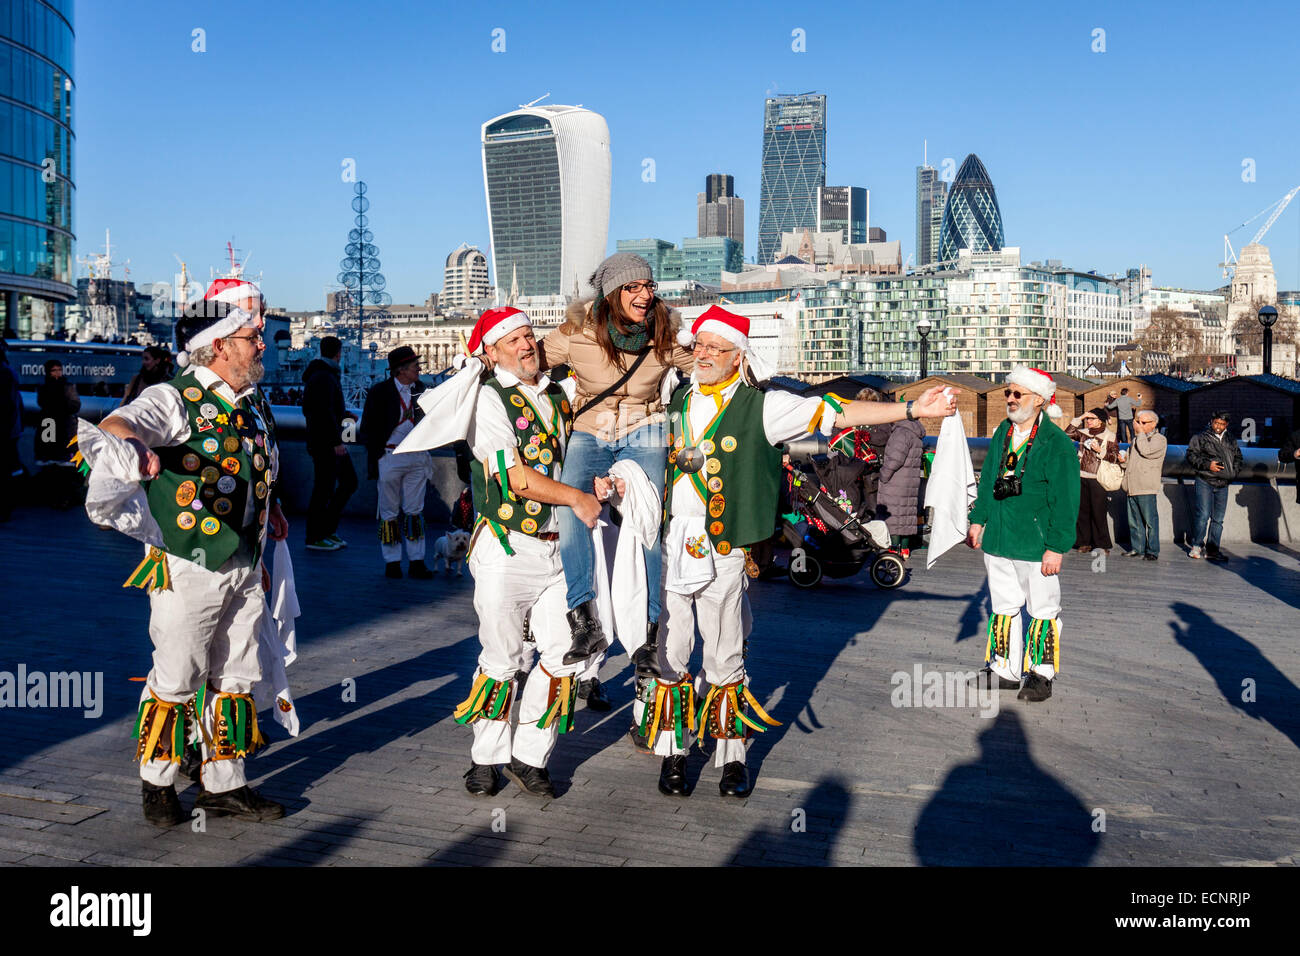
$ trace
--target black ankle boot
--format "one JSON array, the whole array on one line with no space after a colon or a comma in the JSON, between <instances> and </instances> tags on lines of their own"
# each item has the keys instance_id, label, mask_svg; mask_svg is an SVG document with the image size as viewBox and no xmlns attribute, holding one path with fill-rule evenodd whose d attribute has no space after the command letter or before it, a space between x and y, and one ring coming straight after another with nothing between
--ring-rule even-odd
<instances>
[{"instance_id":1,"label":"black ankle boot","mask_svg":"<svg viewBox=\"0 0 1300 956\"><path fill-rule=\"evenodd\" d=\"M658 655L657 636L659 627L658 622L652 621L648 623L646 642L632 654L632 660L638 676L656 678L661 677L661 672L658 662Z\"/></svg>"},{"instance_id":2,"label":"black ankle boot","mask_svg":"<svg viewBox=\"0 0 1300 956\"><path fill-rule=\"evenodd\" d=\"M563 664L570 665L584 661L608 647L608 644L597 616L595 601L591 600L567 612L566 617L571 627L572 637L571 649L563 656Z\"/></svg>"}]
</instances>

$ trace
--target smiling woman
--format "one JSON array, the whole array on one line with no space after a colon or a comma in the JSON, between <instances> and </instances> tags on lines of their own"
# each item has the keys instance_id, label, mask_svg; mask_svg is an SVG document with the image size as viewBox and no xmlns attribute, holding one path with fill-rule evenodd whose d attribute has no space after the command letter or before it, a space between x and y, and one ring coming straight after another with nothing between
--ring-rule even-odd
<instances>
[{"instance_id":1,"label":"smiling woman","mask_svg":"<svg viewBox=\"0 0 1300 956\"><path fill-rule=\"evenodd\" d=\"M676 342L677 316L655 295L656 286L649 263L637 256L621 252L604 260L590 279L598 298L571 306L564 324L539 342L543 369L566 364L576 377L575 422L565 461L563 482L584 491L592 490L594 478L605 475L616 461L635 461L662 495L667 456L664 410L660 395L661 382L671 367L689 374L694 366L693 354ZM590 532L569 508L560 509L560 543L567 584L567 603L574 641L571 653L581 659L605 637L595 614L593 576L594 552ZM646 567L650 644L654 642L660 603L660 555L658 548L643 549Z\"/></svg>"}]
</instances>

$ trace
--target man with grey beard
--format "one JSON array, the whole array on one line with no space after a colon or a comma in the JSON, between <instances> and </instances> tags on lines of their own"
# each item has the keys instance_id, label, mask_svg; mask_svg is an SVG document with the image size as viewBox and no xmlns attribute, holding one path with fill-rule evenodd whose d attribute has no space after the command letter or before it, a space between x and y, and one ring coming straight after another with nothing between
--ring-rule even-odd
<instances>
[{"instance_id":1,"label":"man with grey beard","mask_svg":"<svg viewBox=\"0 0 1300 956\"><path fill-rule=\"evenodd\" d=\"M250 312L232 303L249 302L256 288L240 280L218 280L203 301L188 308L174 328L181 375L145 389L137 399L105 418L101 431L126 444L139 460L129 477L146 485L145 539L155 542L126 583L150 592L153 662L135 723L146 821L166 827L186 820L173 786L188 750L197 746L202 760L196 810L257 821L282 817L284 809L247 786L243 759L265 743L258 731L252 688L260 676L258 634L264 612L262 555L267 535L278 541L287 536L287 524L271 491L280 464L272 425L255 385L263 375L262 311Z\"/></svg>"},{"instance_id":2,"label":"man with grey beard","mask_svg":"<svg viewBox=\"0 0 1300 956\"><path fill-rule=\"evenodd\" d=\"M1000 688L1018 688L1023 671L1026 681L1018 696L1021 700L1038 701L1049 699L1059 666L1060 632L1060 572L1063 556L1074 544L1080 497L1079 462L1074 444L1052 420L1063 415L1054 398L1056 384L1047 372L1018 365L1008 376L1005 391L1007 417L991 438L970 517L967 545L984 550L991 604L986 657L987 668L998 675ZM1021 607L1029 614L1028 626L1022 630Z\"/></svg>"}]
</instances>

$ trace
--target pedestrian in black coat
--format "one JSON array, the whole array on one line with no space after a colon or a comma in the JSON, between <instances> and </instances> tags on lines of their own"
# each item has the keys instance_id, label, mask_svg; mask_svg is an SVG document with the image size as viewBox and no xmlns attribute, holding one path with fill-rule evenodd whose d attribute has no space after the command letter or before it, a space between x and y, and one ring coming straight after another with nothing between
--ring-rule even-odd
<instances>
[{"instance_id":1,"label":"pedestrian in black coat","mask_svg":"<svg viewBox=\"0 0 1300 956\"><path fill-rule=\"evenodd\" d=\"M347 545L337 534L340 516L348 500L358 487L358 479L343 436L344 421L356 417L345 408L339 361L341 342L336 336L326 336L320 343L321 357L312 361L303 373L302 407L306 425L306 446L314 467L314 479L306 524L307 547L312 550L331 552Z\"/></svg>"}]
</instances>

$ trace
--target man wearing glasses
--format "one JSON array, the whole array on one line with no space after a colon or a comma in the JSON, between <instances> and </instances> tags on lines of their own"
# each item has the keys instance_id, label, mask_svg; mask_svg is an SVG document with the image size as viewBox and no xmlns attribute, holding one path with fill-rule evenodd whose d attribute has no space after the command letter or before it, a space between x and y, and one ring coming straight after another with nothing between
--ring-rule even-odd
<instances>
[{"instance_id":1,"label":"man wearing glasses","mask_svg":"<svg viewBox=\"0 0 1300 956\"><path fill-rule=\"evenodd\" d=\"M781 479L782 444L818 431L829 437L836 428L949 415L956 405L936 386L908 403L846 403L834 396L806 398L775 390L763 392L747 379L764 377L760 360L749 349L749 320L714 305L678 336L682 344L694 346L695 365L691 380L674 391L669 407L670 448L668 453L666 523L663 535L664 594L661 624L667 640L659 647L658 676L648 684L641 729L654 752L663 757L658 790L667 796L687 796L686 753L694 737L709 734L717 740L715 764L722 769L719 789L722 796L747 797L751 789L745 761L745 742L751 733L766 730L759 722L774 724L748 686L744 648L750 621L746 598L748 548L771 537ZM703 672L698 683L688 671L697 627L703 640Z\"/></svg>"},{"instance_id":2,"label":"man wearing glasses","mask_svg":"<svg viewBox=\"0 0 1300 956\"><path fill-rule=\"evenodd\" d=\"M201 789L194 808L256 822L282 817L284 808L247 786L243 758L265 743L258 731L252 688L260 677L258 634L264 609L262 556L266 535L282 541L289 528L271 490L278 472L279 454L256 385L263 375L260 291L241 280L221 280L176 323L177 360L183 371L173 380L146 388L136 400L105 418L101 431L126 444L135 457L129 478L145 481L148 506L140 536L152 545L127 583L150 592L153 665L144 687L136 727L145 819L158 826L170 826L187 820L173 787L183 759L195 740L201 757ZM234 302L256 306L256 312L243 309Z\"/></svg>"},{"instance_id":3,"label":"man wearing glasses","mask_svg":"<svg viewBox=\"0 0 1300 956\"><path fill-rule=\"evenodd\" d=\"M985 666L998 676L1001 689L1017 689L1023 672L1026 678L1018 699L1037 702L1049 698L1059 666L1060 632L1060 572L1063 556L1074 544L1081 492L1078 454L1073 443L1053 421L1063 415L1055 400L1056 384L1048 373L1018 365L1007 377L1006 399L1007 417L991 438L981 474L966 543L972 548L983 548L991 603ZM1021 607L1029 616L1028 626L1022 630Z\"/></svg>"}]
</instances>

